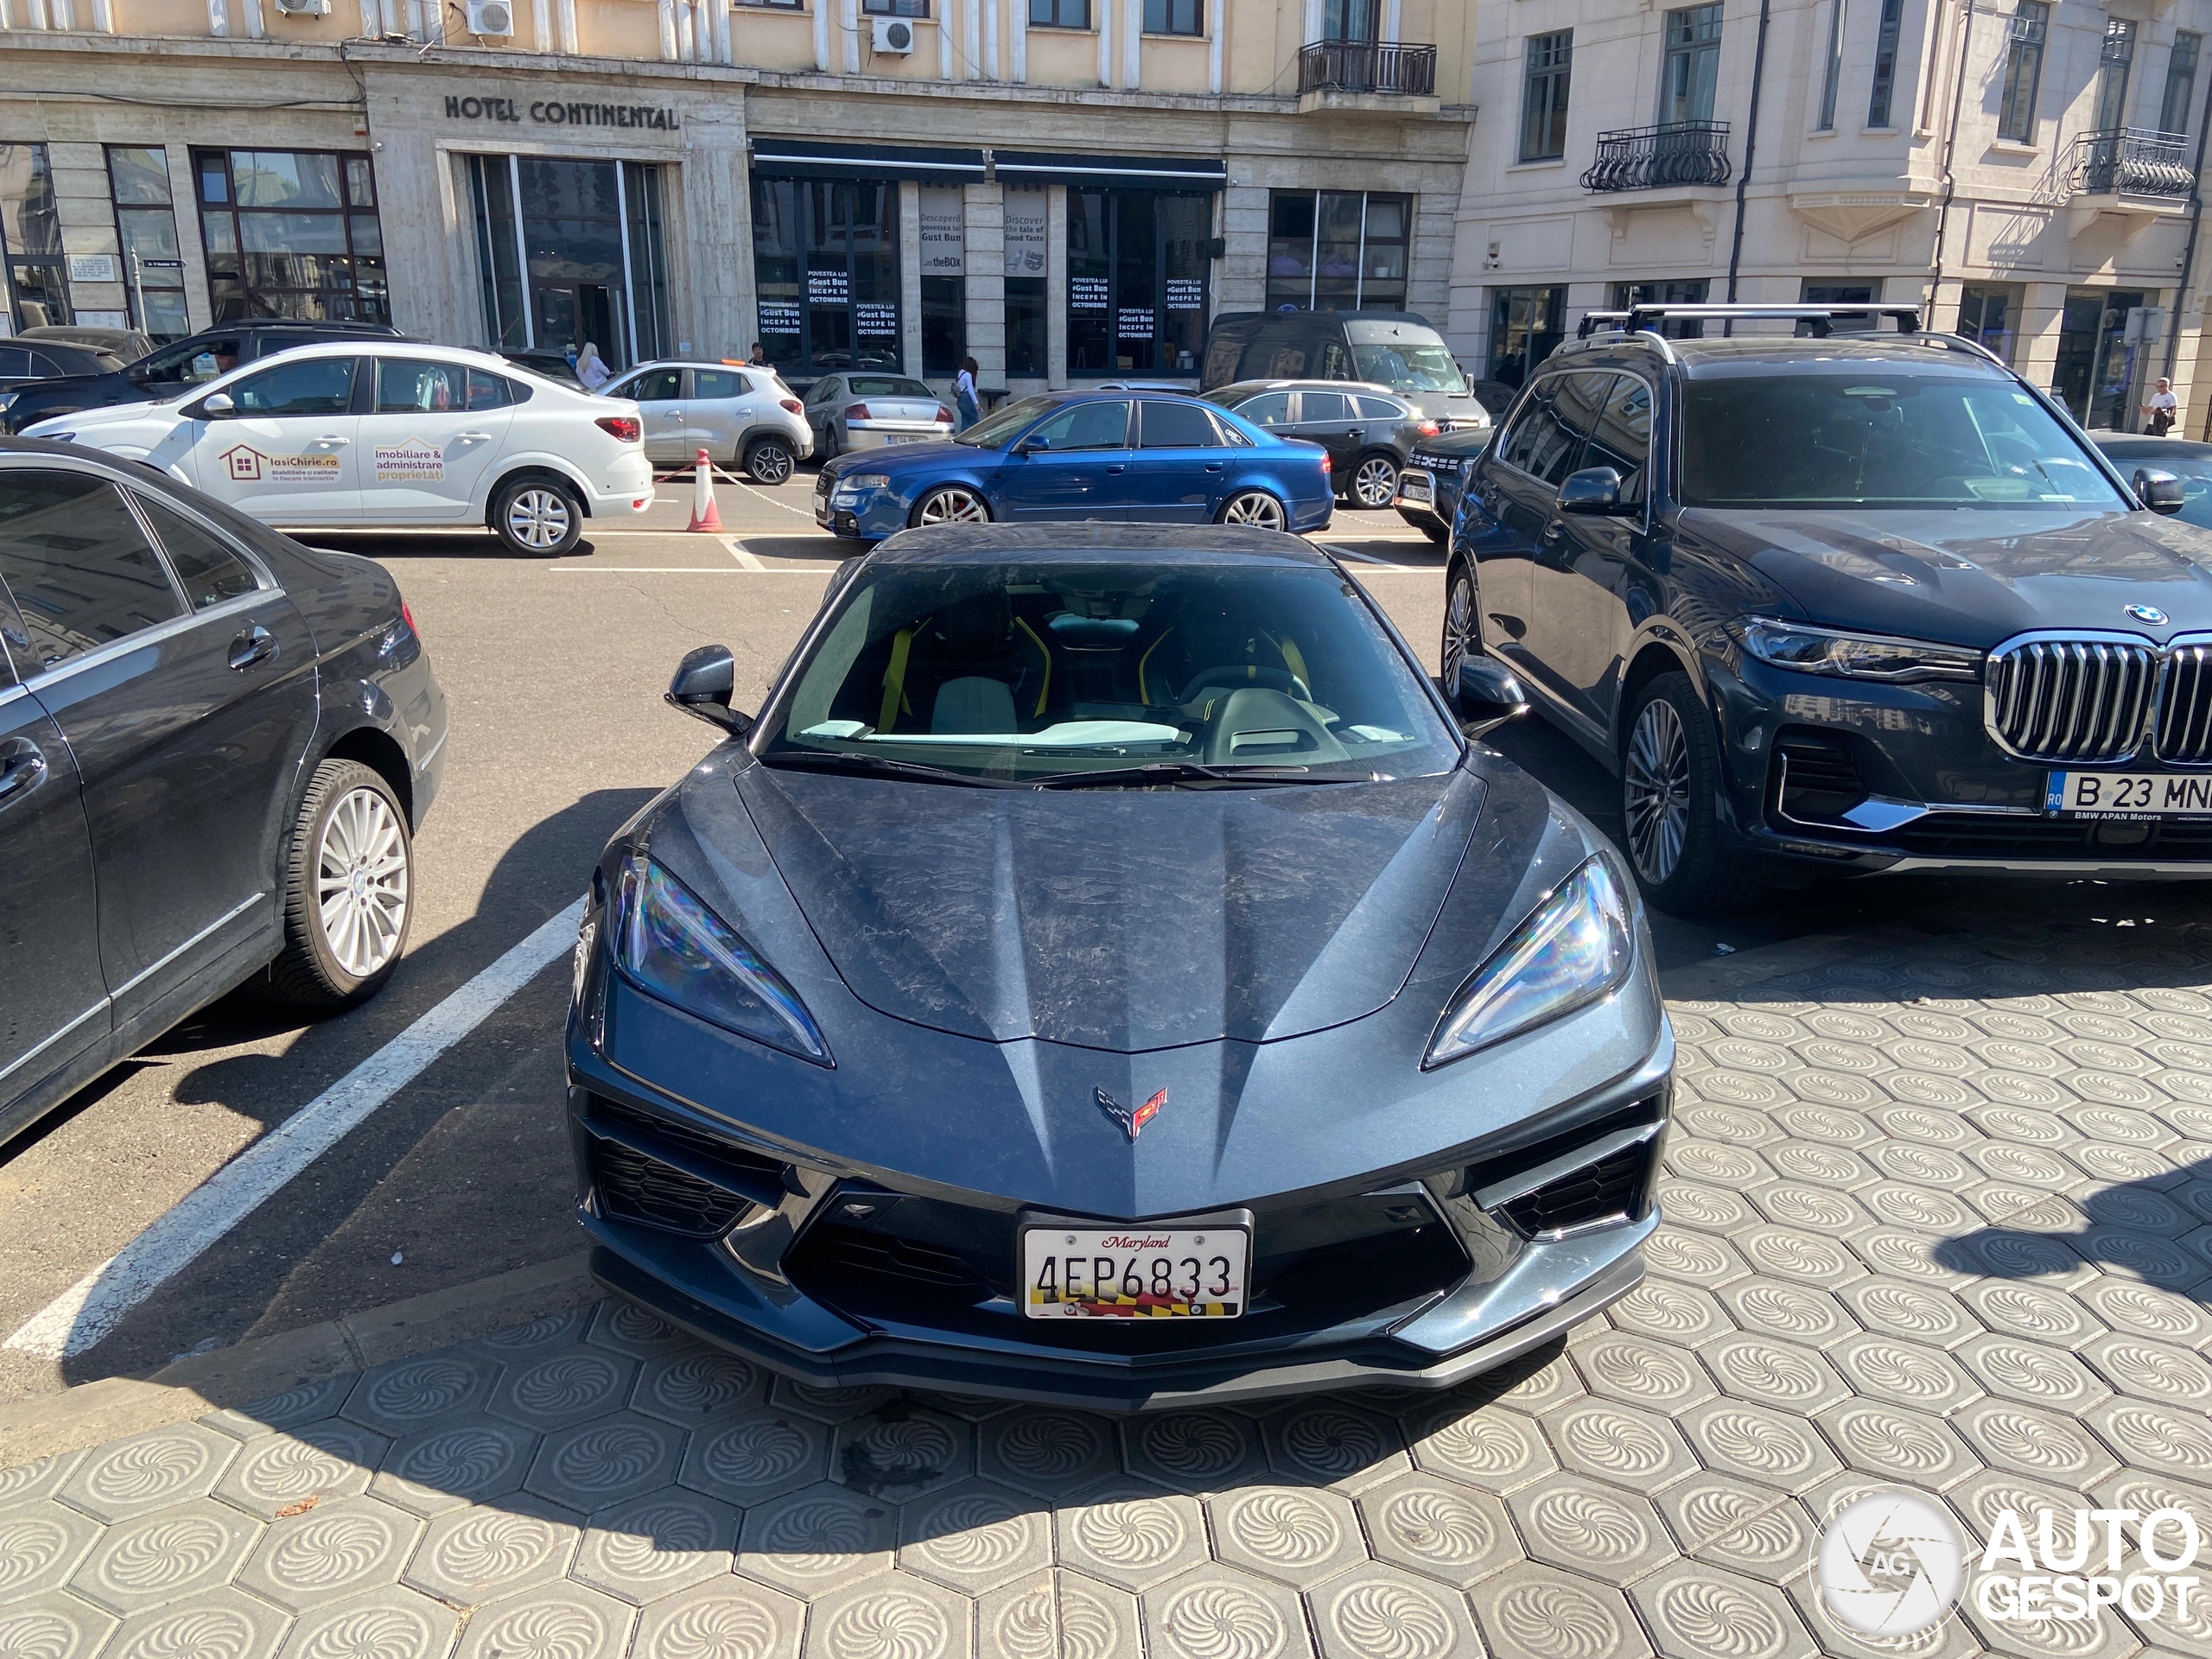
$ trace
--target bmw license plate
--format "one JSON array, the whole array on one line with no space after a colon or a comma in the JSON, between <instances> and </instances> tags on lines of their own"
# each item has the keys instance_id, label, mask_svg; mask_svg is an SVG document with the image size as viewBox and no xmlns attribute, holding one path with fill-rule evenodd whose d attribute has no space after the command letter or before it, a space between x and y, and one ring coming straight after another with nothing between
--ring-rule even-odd
<instances>
[{"instance_id":1,"label":"bmw license plate","mask_svg":"<svg viewBox=\"0 0 2212 1659\"><path fill-rule=\"evenodd\" d=\"M1025 1315L1033 1318L1236 1318L1246 1310L1249 1224L1224 1221L1176 1227L1144 1226L1110 1230L1049 1223L1028 1224L1020 1233Z\"/></svg>"},{"instance_id":2,"label":"bmw license plate","mask_svg":"<svg viewBox=\"0 0 2212 1659\"><path fill-rule=\"evenodd\" d=\"M2212 817L2212 773L2094 772L2053 772L2047 774L2045 811L2070 817L2155 818Z\"/></svg>"}]
</instances>

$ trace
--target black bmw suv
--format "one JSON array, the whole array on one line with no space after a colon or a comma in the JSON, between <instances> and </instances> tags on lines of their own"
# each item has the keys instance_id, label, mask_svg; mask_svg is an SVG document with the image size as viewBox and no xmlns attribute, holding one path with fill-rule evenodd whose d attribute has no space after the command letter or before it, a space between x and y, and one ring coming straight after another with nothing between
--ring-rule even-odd
<instances>
[{"instance_id":1,"label":"black bmw suv","mask_svg":"<svg viewBox=\"0 0 2212 1659\"><path fill-rule=\"evenodd\" d=\"M1898 334L1830 332L1842 308L1669 307L1598 315L1533 378L1469 478L1451 537L1442 657L1447 685L1469 652L1484 652L1515 669L1539 709L1618 776L1629 852L1645 894L1662 909L1694 912L1744 891L1749 859L1850 874L1934 868L2145 876L2212 873L2212 534L2167 518L2183 499L2170 474L2114 469L2056 404L1974 344L1928 333L1895 307ZM1797 324L1798 335L1667 340L1656 326L1694 314L1716 337L1719 322Z\"/></svg>"}]
</instances>

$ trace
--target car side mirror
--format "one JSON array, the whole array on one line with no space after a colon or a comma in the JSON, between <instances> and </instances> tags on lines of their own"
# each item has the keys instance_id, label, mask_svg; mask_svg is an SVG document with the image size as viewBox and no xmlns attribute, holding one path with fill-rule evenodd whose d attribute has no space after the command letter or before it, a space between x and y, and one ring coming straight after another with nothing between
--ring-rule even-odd
<instances>
[{"instance_id":1,"label":"car side mirror","mask_svg":"<svg viewBox=\"0 0 2212 1659\"><path fill-rule=\"evenodd\" d=\"M695 648L682 658L664 696L667 702L735 736L743 736L753 728L753 716L730 708L734 688L734 658L728 647L715 645Z\"/></svg>"},{"instance_id":2,"label":"car side mirror","mask_svg":"<svg viewBox=\"0 0 2212 1659\"><path fill-rule=\"evenodd\" d=\"M1457 683L1447 689L1462 727L1470 736L1478 737L1527 713L1526 696L1512 672L1491 658L1471 656L1461 661Z\"/></svg>"},{"instance_id":3,"label":"car side mirror","mask_svg":"<svg viewBox=\"0 0 2212 1659\"><path fill-rule=\"evenodd\" d=\"M1560 486L1557 506L1562 514L1589 516L1616 516L1623 512L1620 498L1621 477L1611 466L1584 468L1569 475Z\"/></svg>"},{"instance_id":4,"label":"car side mirror","mask_svg":"<svg viewBox=\"0 0 2212 1659\"><path fill-rule=\"evenodd\" d=\"M1016 448L1016 453L1024 454L1049 451L1052 446L1049 438L1039 434L1023 440Z\"/></svg>"},{"instance_id":5,"label":"car side mirror","mask_svg":"<svg viewBox=\"0 0 2212 1659\"><path fill-rule=\"evenodd\" d=\"M2170 516L2179 512L2187 503L2183 480L2171 472L2145 467L2136 470L2133 480L2133 492L2145 506L2157 514Z\"/></svg>"},{"instance_id":6,"label":"car side mirror","mask_svg":"<svg viewBox=\"0 0 2212 1659\"><path fill-rule=\"evenodd\" d=\"M209 394L199 403L197 412L201 418L221 419L232 416L236 411L235 401L226 393L218 391Z\"/></svg>"}]
</instances>

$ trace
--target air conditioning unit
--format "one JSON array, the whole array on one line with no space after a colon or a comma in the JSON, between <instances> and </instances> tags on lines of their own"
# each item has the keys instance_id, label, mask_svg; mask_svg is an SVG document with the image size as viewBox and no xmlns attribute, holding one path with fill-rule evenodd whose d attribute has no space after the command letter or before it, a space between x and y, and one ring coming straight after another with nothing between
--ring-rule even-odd
<instances>
[{"instance_id":1,"label":"air conditioning unit","mask_svg":"<svg viewBox=\"0 0 2212 1659\"><path fill-rule=\"evenodd\" d=\"M331 11L330 0L275 0L275 10L281 16L325 16Z\"/></svg>"},{"instance_id":2,"label":"air conditioning unit","mask_svg":"<svg viewBox=\"0 0 2212 1659\"><path fill-rule=\"evenodd\" d=\"M914 31L911 22L904 19L879 17L872 20L872 48L876 54L909 54L915 49Z\"/></svg>"},{"instance_id":3,"label":"air conditioning unit","mask_svg":"<svg viewBox=\"0 0 2212 1659\"><path fill-rule=\"evenodd\" d=\"M511 37L515 32L512 0L467 0L466 7L466 24L469 33L482 37Z\"/></svg>"}]
</instances>

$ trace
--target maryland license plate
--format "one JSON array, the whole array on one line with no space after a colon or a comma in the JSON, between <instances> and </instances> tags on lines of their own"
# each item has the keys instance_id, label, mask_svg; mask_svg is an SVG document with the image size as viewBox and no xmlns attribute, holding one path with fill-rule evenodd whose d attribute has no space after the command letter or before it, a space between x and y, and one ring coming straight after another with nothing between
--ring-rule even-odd
<instances>
[{"instance_id":1,"label":"maryland license plate","mask_svg":"<svg viewBox=\"0 0 2212 1659\"><path fill-rule=\"evenodd\" d=\"M2212 817L2212 773L2101 772L2052 772L2047 775L2045 811L2071 817L2139 818Z\"/></svg>"},{"instance_id":2,"label":"maryland license plate","mask_svg":"<svg viewBox=\"0 0 2212 1659\"><path fill-rule=\"evenodd\" d=\"M1197 1224L1182 1228L1140 1227L1109 1230L1039 1223L1026 1226L1020 1235L1025 1315L1033 1318L1236 1318L1246 1309L1249 1226L1233 1223Z\"/></svg>"}]
</instances>

